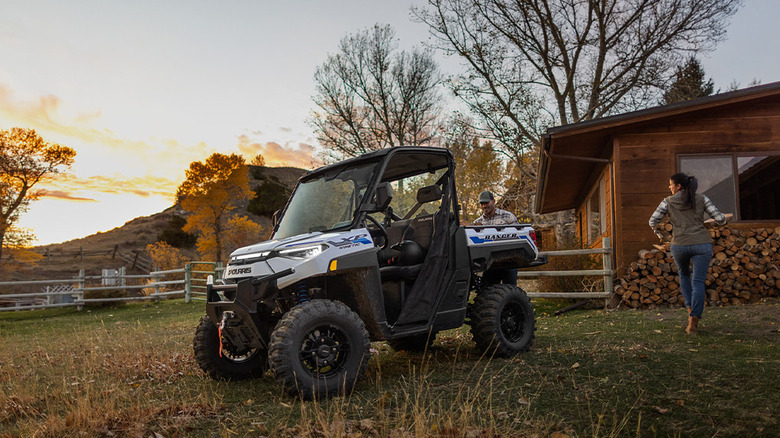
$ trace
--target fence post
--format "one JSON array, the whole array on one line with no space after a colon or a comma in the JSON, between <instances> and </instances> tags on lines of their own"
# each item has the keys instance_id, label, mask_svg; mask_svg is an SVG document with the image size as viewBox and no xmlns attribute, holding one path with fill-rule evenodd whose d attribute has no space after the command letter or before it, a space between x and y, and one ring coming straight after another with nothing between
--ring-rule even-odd
<instances>
[{"instance_id":1,"label":"fence post","mask_svg":"<svg viewBox=\"0 0 780 438\"><path fill-rule=\"evenodd\" d=\"M123 293L126 293L125 289L126 283L126 277L125 279L126 271L126 267L123 266L119 268L118 276L119 274L119 284Z\"/></svg>"},{"instance_id":2,"label":"fence post","mask_svg":"<svg viewBox=\"0 0 780 438\"><path fill-rule=\"evenodd\" d=\"M159 284L160 278L164 278L159 274L155 274L153 278L154 278L155 287L154 285L155 290L154 295L158 295L160 291L160 287ZM161 269L157 266L153 266L152 270L157 271Z\"/></svg>"},{"instance_id":3,"label":"fence post","mask_svg":"<svg viewBox=\"0 0 780 438\"><path fill-rule=\"evenodd\" d=\"M85 269L80 269L77 283L78 287L78 291L77 295L79 300L83 301L84 297L85 279ZM77 311L81 311L83 308L83 304L77 304Z\"/></svg>"},{"instance_id":4,"label":"fence post","mask_svg":"<svg viewBox=\"0 0 780 438\"><path fill-rule=\"evenodd\" d=\"M608 272L604 274L604 293L613 293L612 259L613 253L612 251L603 253L603 269ZM603 246L604 250L611 249L610 241L610 237L604 237L603 240Z\"/></svg>"},{"instance_id":5,"label":"fence post","mask_svg":"<svg viewBox=\"0 0 780 438\"><path fill-rule=\"evenodd\" d=\"M192 271L192 266L190 262L185 263L185 273L184 271L185 276L184 281L185 279L185 303L189 303L191 300L191 295L192 289L191 291Z\"/></svg>"}]
</instances>

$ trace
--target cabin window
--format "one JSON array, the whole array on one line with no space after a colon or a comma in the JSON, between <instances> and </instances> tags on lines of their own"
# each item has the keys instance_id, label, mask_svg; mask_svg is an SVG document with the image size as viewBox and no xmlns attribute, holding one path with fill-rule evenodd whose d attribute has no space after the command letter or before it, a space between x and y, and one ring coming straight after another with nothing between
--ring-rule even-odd
<instances>
[{"instance_id":1,"label":"cabin window","mask_svg":"<svg viewBox=\"0 0 780 438\"><path fill-rule=\"evenodd\" d=\"M735 155L701 156L680 156L679 161L679 170L689 175L696 176L699 182L698 192L710 198L717 208L723 212L735 214L735 219L745 221L774 220L780 219L780 155Z\"/></svg>"},{"instance_id":2,"label":"cabin window","mask_svg":"<svg viewBox=\"0 0 780 438\"><path fill-rule=\"evenodd\" d=\"M602 175L602 177L587 201L586 209L587 213L588 235L588 243L593 245L606 231L606 215L605 213L606 207L605 179Z\"/></svg>"}]
</instances>

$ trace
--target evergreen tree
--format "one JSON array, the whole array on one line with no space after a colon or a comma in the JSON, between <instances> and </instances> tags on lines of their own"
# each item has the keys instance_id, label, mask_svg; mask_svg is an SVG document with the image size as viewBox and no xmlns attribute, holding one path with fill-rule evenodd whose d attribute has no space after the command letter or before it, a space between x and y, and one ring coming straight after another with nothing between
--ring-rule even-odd
<instances>
[{"instance_id":1,"label":"evergreen tree","mask_svg":"<svg viewBox=\"0 0 780 438\"><path fill-rule=\"evenodd\" d=\"M277 210L284 208L291 193L290 189L280 182L279 179L272 175L266 176L262 174L260 178L263 182L254 188L255 195L248 203L247 211L256 215L269 217Z\"/></svg>"},{"instance_id":2,"label":"evergreen tree","mask_svg":"<svg viewBox=\"0 0 780 438\"><path fill-rule=\"evenodd\" d=\"M195 245L197 236L193 234L185 232L183 228L186 224L186 218L177 215L172 216L167 225L157 236L159 242L163 242L175 248L189 248Z\"/></svg>"},{"instance_id":3,"label":"evergreen tree","mask_svg":"<svg viewBox=\"0 0 780 438\"><path fill-rule=\"evenodd\" d=\"M690 57L684 65L678 66L674 78L675 78L669 89L663 94L663 103L668 104L685 101L697 98L711 95L714 90L714 85L711 78L705 82L705 73L699 61L694 57Z\"/></svg>"}]
</instances>

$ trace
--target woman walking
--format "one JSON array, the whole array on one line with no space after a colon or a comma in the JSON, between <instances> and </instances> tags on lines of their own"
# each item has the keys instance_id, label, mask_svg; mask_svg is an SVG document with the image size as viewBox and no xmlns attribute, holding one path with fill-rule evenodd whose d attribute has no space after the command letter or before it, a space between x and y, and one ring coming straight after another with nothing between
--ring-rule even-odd
<instances>
[{"instance_id":1,"label":"woman walking","mask_svg":"<svg viewBox=\"0 0 780 438\"><path fill-rule=\"evenodd\" d=\"M726 216L718 210L706 196L696 193L698 182L696 178L679 172L670 177L669 188L672 194L661 202L649 220L649 225L663 242L663 235L656 227L667 213L673 228L670 250L678 269L681 290L689 315L686 333L695 335L698 331L698 322L702 315L705 298L705 282L713 252L712 239L704 224L704 213L710 216L719 225L725 224L727 220Z\"/></svg>"}]
</instances>

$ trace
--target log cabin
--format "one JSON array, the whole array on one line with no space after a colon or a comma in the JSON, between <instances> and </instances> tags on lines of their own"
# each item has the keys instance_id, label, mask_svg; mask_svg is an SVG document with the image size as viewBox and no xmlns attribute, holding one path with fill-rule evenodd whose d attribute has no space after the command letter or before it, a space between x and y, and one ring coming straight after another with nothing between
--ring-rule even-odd
<instances>
[{"instance_id":1,"label":"log cabin","mask_svg":"<svg viewBox=\"0 0 780 438\"><path fill-rule=\"evenodd\" d=\"M571 209L575 211L577 236L584 247L600 247L604 237L609 237L615 250L615 266L620 276L637 260L639 251L650 249L658 240L648 225L648 219L662 199L669 195L668 184L670 175L681 171L699 178L699 192L708 196L722 212L735 215L729 227L743 230L774 229L780 226L780 81L768 84L624 114L551 128L542 138L535 211L542 214Z\"/></svg>"}]
</instances>

